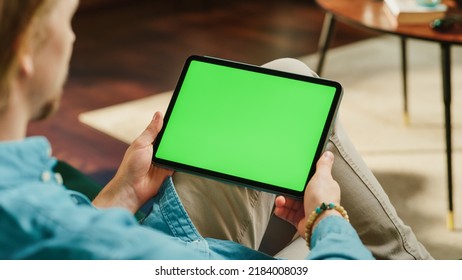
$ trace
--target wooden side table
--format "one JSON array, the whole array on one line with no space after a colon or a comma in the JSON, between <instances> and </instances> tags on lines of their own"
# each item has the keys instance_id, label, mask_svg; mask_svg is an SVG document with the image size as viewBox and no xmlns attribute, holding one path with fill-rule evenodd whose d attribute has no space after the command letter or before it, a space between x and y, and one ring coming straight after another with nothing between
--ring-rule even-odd
<instances>
[{"instance_id":1,"label":"wooden side table","mask_svg":"<svg viewBox=\"0 0 462 280\"><path fill-rule=\"evenodd\" d=\"M334 33L336 22L340 21L346 24L359 28L363 28L381 33L392 34L400 37L401 43L402 76L403 80L404 114L405 123L409 121L407 98L407 55L406 38L412 38L434 42L440 44L441 54L442 78L443 84L442 92L444 104L446 151L447 173L448 205L448 216L447 223L450 230L454 230L453 199L452 149L451 100L451 45L462 45L462 33L438 33L433 31L428 24L410 25L396 25L391 22L388 17L385 10L385 4L380 0L316 0L317 4L326 11L325 19L319 42L319 60L317 68L318 75L322 73L325 57ZM462 11L458 10L454 1L444 1L449 7L449 13L462 13Z\"/></svg>"}]
</instances>

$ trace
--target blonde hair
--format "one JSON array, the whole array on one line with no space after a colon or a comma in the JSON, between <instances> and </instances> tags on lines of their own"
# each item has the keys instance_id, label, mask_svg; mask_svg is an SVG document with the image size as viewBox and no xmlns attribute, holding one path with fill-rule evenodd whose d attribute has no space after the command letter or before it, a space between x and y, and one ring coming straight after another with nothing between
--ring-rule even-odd
<instances>
[{"instance_id":1,"label":"blonde hair","mask_svg":"<svg viewBox=\"0 0 462 280\"><path fill-rule=\"evenodd\" d=\"M13 74L17 71L19 54L21 53L26 45L32 43L34 34L38 31L36 25L43 17L44 11L48 9L55 0L0 0L0 89L0 114L7 107L10 91L10 85Z\"/></svg>"}]
</instances>

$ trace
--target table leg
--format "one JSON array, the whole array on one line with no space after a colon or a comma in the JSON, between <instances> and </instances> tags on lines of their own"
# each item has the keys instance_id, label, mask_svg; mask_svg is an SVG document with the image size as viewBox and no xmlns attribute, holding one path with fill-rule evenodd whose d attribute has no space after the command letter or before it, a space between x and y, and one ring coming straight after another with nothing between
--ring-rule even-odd
<instances>
[{"instance_id":1,"label":"table leg","mask_svg":"<svg viewBox=\"0 0 462 280\"><path fill-rule=\"evenodd\" d=\"M452 129L451 120L451 61L450 44L446 43L441 43L441 52L443 91L445 114L446 150L447 162L448 192L449 212L448 210L447 223L449 230L454 230L453 200L453 189L452 166L452 136L451 127Z\"/></svg>"},{"instance_id":2,"label":"table leg","mask_svg":"<svg viewBox=\"0 0 462 280\"><path fill-rule=\"evenodd\" d=\"M335 29L336 21L332 13L327 12L325 15L323 26L321 32L320 38L318 46L319 59L316 71L319 76L321 76L326 53L328 49Z\"/></svg>"},{"instance_id":3,"label":"table leg","mask_svg":"<svg viewBox=\"0 0 462 280\"><path fill-rule=\"evenodd\" d=\"M409 125L410 121L410 119L408 111L408 95L407 74L407 47L406 40L408 40L404 37L401 37L401 55L402 71L403 93L403 118L405 125Z\"/></svg>"}]
</instances>

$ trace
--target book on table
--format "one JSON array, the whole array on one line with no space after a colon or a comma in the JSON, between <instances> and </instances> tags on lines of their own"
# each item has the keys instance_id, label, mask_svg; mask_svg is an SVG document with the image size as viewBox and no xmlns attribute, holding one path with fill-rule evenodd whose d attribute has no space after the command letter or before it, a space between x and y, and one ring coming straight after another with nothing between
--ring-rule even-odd
<instances>
[{"instance_id":1,"label":"book on table","mask_svg":"<svg viewBox=\"0 0 462 280\"><path fill-rule=\"evenodd\" d=\"M384 8L389 16L391 21L396 24L415 24L430 23L431 21L444 16L447 10L447 6L444 4L439 4L431 7L427 6L419 5L416 0L384 0L385 6Z\"/></svg>"}]
</instances>

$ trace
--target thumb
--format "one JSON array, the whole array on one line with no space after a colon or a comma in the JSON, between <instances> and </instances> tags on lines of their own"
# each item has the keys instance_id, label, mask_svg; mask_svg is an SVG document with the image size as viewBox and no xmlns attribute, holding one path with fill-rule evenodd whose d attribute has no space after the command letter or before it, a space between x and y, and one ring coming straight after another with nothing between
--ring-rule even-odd
<instances>
[{"instance_id":1,"label":"thumb","mask_svg":"<svg viewBox=\"0 0 462 280\"><path fill-rule=\"evenodd\" d=\"M327 176L332 177L332 168L334 160L334 156L332 152L328 151L325 151L318 161L316 167L316 173L322 176Z\"/></svg>"},{"instance_id":2,"label":"thumb","mask_svg":"<svg viewBox=\"0 0 462 280\"><path fill-rule=\"evenodd\" d=\"M134 145L144 147L152 144L157 136L162 127L163 123L163 117L161 113L160 112L156 112L153 117L151 121L147 127L135 141Z\"/></svg>"}]
</instances>

